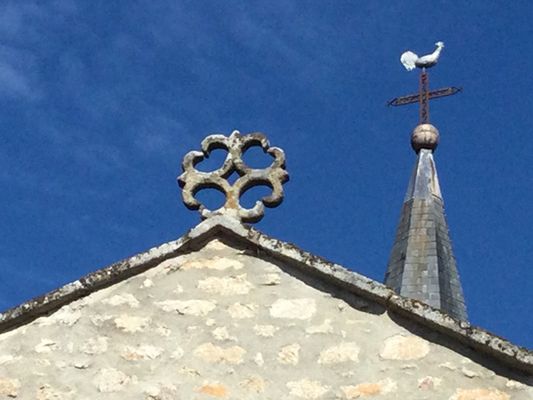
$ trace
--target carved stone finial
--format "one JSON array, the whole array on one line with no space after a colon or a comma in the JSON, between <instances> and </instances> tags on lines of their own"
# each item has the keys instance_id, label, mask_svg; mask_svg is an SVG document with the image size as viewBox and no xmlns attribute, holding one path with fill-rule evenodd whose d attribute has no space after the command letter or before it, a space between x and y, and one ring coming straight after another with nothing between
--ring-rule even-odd
<instances>
[{"instance_id":1,"label":"carved stone finial","mask_svg":"<svg viewBox=\"0 0 533 400\"><path fill-rule=\"evenodd\" d=\"M233 131L229 137L219 134L210 135L203 140L201 144L202 151L192 151L186 154L182 163L183 172L178 178L178 182L182 190L183 202L190 209L199 211L203 219L218 215L226 215L237 219L243 222L258 222L264 215L264 206L275 207L283 201L283 191L282 184L290 179L285 169L285 156L283 151L276 147L270 147L269 142L262 133L251 133L243 136L237 131ZM246 150L254 146L260 147L273 158L271 165L263 169L254 169L245 164L242 157ZM195 198L196 193L205 188L213 188L225 194L226 198L225 204L217 210L209 210ZM240 197L251 187L268 185L272 190L272 194L263 198L255 203L254 207L248 209L241 206ZM210 152L216 149L225 149L228 153L223 164L219 169L209 172L198 171L195 166L209 156ZM240 177L232 184L227 180L235 171Z\"/></svg>"}]
</instances>

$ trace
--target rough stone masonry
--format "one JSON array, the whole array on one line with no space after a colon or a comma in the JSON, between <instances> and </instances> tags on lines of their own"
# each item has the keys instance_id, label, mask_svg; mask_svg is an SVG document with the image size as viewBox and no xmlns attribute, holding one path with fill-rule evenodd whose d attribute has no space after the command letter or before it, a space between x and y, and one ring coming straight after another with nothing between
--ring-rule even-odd
<instances>
[{"instance_id":1,"label":"rough stone masonry","mask_svg":"<svg viewBox=\"0 0 533 400\"><path fill-rule=\"evenodd\" d=\"M457 351L457 346L438 333L422 334L420 328L393 318L379 305L353 295L346 296L319 280L303 275L280 262L236 245L227 245L215 238L200 249L168 259L142 273L64 305L56 311L0 335L0 399L135 399L158 400L184 399L364 399L524 400L533 398L531 381L513 378L475 356L475 352Z\"/></svg>"}]
</instances>

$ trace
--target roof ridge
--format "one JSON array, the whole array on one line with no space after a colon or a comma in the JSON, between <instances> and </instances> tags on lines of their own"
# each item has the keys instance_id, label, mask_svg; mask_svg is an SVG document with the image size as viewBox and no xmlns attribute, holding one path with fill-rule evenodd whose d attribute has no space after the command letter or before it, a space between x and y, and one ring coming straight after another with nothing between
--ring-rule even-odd
<instances>
[{"instance_id":1,"label":"roof ridge","mask_svg":"<svg viewBox=\"0 0 533 400\"><path fill-rule=\"evenodd\" d=\"M220 232L227 232L240 239L257 246L271 255L290 260L304 266L312 273L320 275L331 283L338 285L368 299L382 304L387 311L391 311L423 325L433 328L443 334L484 353L492 356L519 370L533 373L533 351L523 348L480 328L474 327L468 322L460 321L445 313L419 301L398 295L390 288L372 279L349 270L342 266L300 249L293 244L272 238L253 228L242 224L237 220L223 216L215 216L202 222L178 239L153 248L98 270L60 288L10 309L0 315L0 334L30 322L38 317L54 311L70 302L154 267L163 261L194 249L217 237Z\"/></svg>"}]
</instances>

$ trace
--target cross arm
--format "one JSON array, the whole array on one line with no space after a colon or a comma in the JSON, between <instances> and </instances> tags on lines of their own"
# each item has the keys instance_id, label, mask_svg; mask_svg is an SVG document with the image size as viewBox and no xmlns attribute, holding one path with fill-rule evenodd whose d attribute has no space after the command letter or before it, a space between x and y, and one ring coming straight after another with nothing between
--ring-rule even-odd
<instances>
[{"instance_id":1,"label":"cross arm","mask_svg":"<svg viewBox=\"0 0 533 400\"><path fill-rule=\"evenodd\" d=\"M419 102L420 94L416 93L410 95L398 97L391 100L387 102L387 106L400 106ZM428 98L433 99L437 98L444 97L456 94L462 91L462 88L458 87L449 87L433 90L428 93Z\"/></svg>"}]
</instances>

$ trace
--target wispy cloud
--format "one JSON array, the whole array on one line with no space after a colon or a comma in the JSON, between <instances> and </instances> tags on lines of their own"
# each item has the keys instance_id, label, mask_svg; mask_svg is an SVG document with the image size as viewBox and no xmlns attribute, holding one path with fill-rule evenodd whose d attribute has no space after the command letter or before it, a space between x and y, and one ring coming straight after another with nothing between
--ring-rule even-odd
<instances>
[{"instance_id":1,"label":"wispy cloud","mask_svg":"<svg viewBox=\"0 0 533 400\"><path fill-rule=\"evenodd\" d=\"M57 23L67 14L74 12L74 8L67 6L72 2L64 0L43 4L31 2L7 1L0 5L0 97L16 98L27 100L39 100L44 96L42 71L45 66L40 54L52 45L49 37L45 34L48 27Z\"/></svg>"},{"instance_id":2,"label":"wispy cloud","mask_svg":"<svg viewBox=\"0 0 533 400\"><path fill-rule=\"evenodd\" d=\"M139 117L139 123L136 127L135 138L135 145L138 151L146 155L156 155L160 156L168 154L170 152L175 153L177 144L192 144L191 135L188 133L184 124L157 110L148 110Z\"/></svg>"},{"instance_id":3,"label":"wispy cloud","mask_svg":"<svg viewBox=\"0 0 533 400\"><path fill-rule=\"evenodd\" d=\"M0 61L0 94L6 96L24 97L29 99L33 98L34 91L33 91L28 78L20 71L18 71L9 64Z\"/></svg>"},{"instance_id":4,"label":"wispy cloud","mask_svg":"<svg viewBox=\"0 0 533 400\"><path fill-rule=\"evenodd\" d=\"M0 39L0 97L4 97L12 99L33 100L39 100L42 96L42 91L38 74L38 68L37 55L22 47L18 47L11 45L4 45Z\"/></svg>"}]
</instances>

